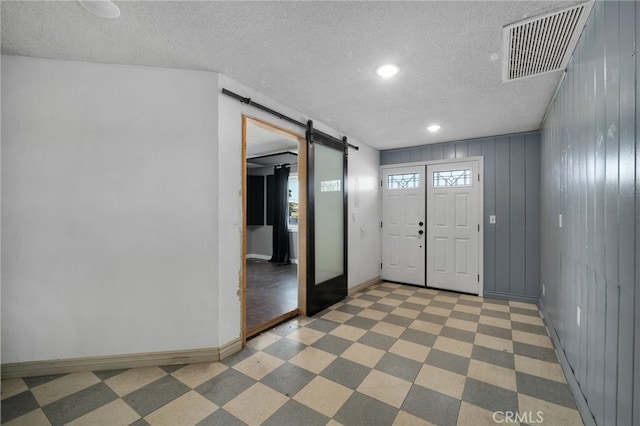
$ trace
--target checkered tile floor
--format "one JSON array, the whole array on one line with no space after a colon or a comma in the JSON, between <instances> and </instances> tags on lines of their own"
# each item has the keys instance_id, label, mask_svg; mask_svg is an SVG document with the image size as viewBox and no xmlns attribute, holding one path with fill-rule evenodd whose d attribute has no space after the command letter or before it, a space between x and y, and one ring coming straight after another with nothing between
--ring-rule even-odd
<instances>
[{"instance_id":1,"label":"checkered tile floor","mask_svg":"<svg viewBox=\"0 0 640 426\"><path fill-rule=\"evenodd\" d=\"M517 413L524 422L553 425L578 425L582 422L536 305L482 298L388 283L382 283L350 297L312 318L294 319L249 341L245 349L222 362L95 372L6 380L2 382L2 423L30 425L97 425L196 425L338 425L493 425L506 422L507 412Z\"/></svg>"}]
</instances>

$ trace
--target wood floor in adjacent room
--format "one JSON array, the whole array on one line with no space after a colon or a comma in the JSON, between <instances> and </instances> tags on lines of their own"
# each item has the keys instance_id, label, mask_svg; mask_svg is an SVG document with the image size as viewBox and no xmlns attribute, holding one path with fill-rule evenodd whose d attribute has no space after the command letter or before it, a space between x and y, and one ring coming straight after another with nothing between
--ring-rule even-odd
<instances>
[{"instance_id":1,"label":"wood floor in adjacent room","mask_svg":"<svg viewBox=\"0 0 640 426\"><path fill-rule=\"evenodd\" d=\"M297 264L280 265L272 263L266 260L256 259L247 259L246 316L246 330L253 330L298 308L298 291Z\"/></svg>"}]
</instances>

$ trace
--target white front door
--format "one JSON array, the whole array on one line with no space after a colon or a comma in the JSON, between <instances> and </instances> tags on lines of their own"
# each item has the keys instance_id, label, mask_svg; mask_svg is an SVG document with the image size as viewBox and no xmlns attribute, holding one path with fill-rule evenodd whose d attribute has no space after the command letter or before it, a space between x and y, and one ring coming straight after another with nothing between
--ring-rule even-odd
<instances>
[{"instance_id":1,"label":"white front door","mask_svg":"<svg viewBox=\"0 0 640 426\"><path fill-rule=\"evenodd\" d=\"M480 216L479 212L480 194L480 186L478 181L479 161L459 161L461 162L427 165L427 286L432 287L475 294L480 292Z\"/></svg>"},{"instance_id":2,"label":"white front door","mask_svg":"<svg viewBox=\"0 0 640 426\"><path fill-rule=\"evenodd\" d=\"M382 192L383 196L382 205L382 279L392 281L423 286L425 285L425 235L426 231L425 222L425 167L421 166L383 169L382 178Z\"/></svg>"}]
</instances>

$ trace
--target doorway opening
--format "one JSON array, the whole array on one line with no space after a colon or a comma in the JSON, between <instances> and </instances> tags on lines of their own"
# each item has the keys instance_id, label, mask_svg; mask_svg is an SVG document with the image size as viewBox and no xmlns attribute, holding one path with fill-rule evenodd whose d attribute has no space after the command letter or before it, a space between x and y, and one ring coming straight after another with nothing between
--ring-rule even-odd
<instances>
[{"instance_id":1,"label":"doorway opening","mask_svg":"<svg viewBox=\"0 0 640 426\"><path fill-rule=\"evenodd\" d=\"M244 340L299 314L299 286L304 285L306 250L305 246L306 170L304 140L301 136L263 121L244 116L243 121L243 134L245 174L244 178L243 215L245 219L244 234L242 294L243 320L243 334Z\"/></svg>"},{"instance_id":2,"label":"doorway opening","mask_svg":"<svg viewBox=\"0 0 640 426\"><path fill-rule=\"evenodd\" d=\"M400 164L382 168L382 278L389 281L478 295L483 295L483 157L469 157L456 160L441 160L422 163Z\"/></svg>"}]
</instances>

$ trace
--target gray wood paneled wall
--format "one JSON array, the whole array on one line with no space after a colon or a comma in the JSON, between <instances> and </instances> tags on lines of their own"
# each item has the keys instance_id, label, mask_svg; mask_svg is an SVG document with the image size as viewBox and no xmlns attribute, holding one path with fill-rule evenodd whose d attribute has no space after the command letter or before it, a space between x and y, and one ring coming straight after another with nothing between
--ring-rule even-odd
<instances>
[{"instance_id":1,"label":"gray wood paneled wall","mask_svg":"<svg viewBox=\"0 0 640 426\"><path fill-rule=\"evenodd\" d=\"M640 97L640 68L636 50L640 43L640 3L632 1L597 1L593 9L559 90L543 125L542 138L541 228L542 232L542 282L546 288L540 304L556 332L563 352L596 423L600 425L640 425L640 290L637 278L640 265L638 259L640 198L636 197L640 166L638 154L639 109L635 104ZM581 324L578 326L577 307L581 308ZM563 227L559 226L559 214L563 214Z\"/></svg>"},{"instance_id":2,"label":"gray wood paneled wall","mask_svg":"<svg viewBox=\"0 0 640 426\"><path fill-rule=\"evenodd\" d=\"M540 132L531 132L510 135L444 143L401 149L382 151L380 155L381 165L482 156L484 160L484 288L486 297L500 297L537 302L540 292L540 211L539 207L540 187ZM496 224L489 224L489 215L497 215Z\"/></svg>"}]
</instances>

